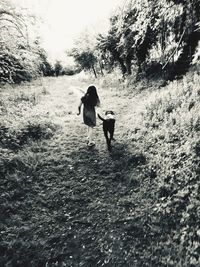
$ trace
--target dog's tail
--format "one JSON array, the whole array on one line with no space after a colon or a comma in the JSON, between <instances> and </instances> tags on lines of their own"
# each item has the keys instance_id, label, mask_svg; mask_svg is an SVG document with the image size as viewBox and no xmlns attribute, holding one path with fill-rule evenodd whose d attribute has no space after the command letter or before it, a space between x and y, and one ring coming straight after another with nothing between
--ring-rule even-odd
<instances>
[{"instance_id":1,"label":"dog's tail","mask_svg":"<svg viewBox=\"0 0 200 267\"><path fill-rule=\"evenodd\" d=\"M105 121L105 119L103 118L98 114L99 119L103 121Z\"/></svg>"}]
</instances>

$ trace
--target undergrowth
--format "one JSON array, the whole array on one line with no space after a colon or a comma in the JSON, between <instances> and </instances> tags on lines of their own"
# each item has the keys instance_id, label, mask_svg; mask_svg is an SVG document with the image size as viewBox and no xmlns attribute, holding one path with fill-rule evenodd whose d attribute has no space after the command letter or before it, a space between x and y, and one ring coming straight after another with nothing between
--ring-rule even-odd
<instances>
[{"instance_id":1,"label":"undergrowth","mask_svg":"<svg viewBox=\"0 0 200 267\"><path fill-rule=\"evenodd\" d=\"M146 91L146 95L143 99L143 109L140 113L140 119L135 126L133 121L128 121L137 130L130 129L128 133L129 139L139 144L141 149L148 159L148 163L143 170L146 175L154 186L153 194L155 203L151 215L160 227L159 231L162 236L156 240L157 244L151 244L154 254L157 246L160 250L160 266L179 266L183 267L194 266L200 266L200 196L200 184L199 180L200 166L199 162L200 152L200 140L199 136L200 126L200 88L199 90L200 78L198 74L191 72L181 80L169 83L165 88L160 88L151 92ZM152 225L153 232L158 226Z\"/></svg>"}]
</instances>

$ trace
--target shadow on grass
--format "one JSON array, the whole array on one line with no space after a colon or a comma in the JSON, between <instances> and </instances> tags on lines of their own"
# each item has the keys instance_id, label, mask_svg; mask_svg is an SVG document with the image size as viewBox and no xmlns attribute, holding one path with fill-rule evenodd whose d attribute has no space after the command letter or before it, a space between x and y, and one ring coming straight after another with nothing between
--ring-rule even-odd
<instances>
[{"instance_id":1,"label":"shadow on grass","mask_svg":"<svg viewBox=\"0 0 200 267\"><path fill-rule=\"evenodd\" d=\"M123 143L120 143L116 141L115 140L112 144L112 148L110 152L105 150L106 153L114 160L120 160L124 158L128 158L126 157L132 153L130 152L127 145Z\"/></svg>"},{"instance_id":2,"label":"shadow on grass","mask_svg":"<svg viewBox=\"0 0 200 267\"><path fill-rule=\"evenodd\" d=\"M126 172L130 170L146 163L146 156L136 151L133 154L129 149L127 144L114 141L112 147L112 151L108 151L104 143L101 147L98 143L96 146L90 147L85 146L79 147L71 153L71 157L75 160L77 166L83 165L87 168L102 172L108 173L115 172Z\"/></svg>"}]
</instances>

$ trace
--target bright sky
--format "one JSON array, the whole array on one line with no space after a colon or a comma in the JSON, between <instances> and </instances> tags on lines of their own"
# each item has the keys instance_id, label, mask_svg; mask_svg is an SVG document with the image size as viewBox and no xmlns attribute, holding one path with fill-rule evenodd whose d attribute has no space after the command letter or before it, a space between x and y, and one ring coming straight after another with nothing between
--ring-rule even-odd
<instances>
[{"instance_id":1,"label":"bright sky","mask_svg":"<svg viewBox=\"0 0 200 267\"><path fill-rule=\"evenodd\" d=\"M52 57L60 56L66 49L71 47L73 43L73 39L82 31L88 27L91 30L98 32L104 30L108 27L108 19L111 14L124 0L13 0L15 4L19 4L22 6L30 8L32 12L41 16L44 20L44 24L41 29L41 31L44 41L44 45L45 49L49 52Z\"/></svg>"}]
</instances>

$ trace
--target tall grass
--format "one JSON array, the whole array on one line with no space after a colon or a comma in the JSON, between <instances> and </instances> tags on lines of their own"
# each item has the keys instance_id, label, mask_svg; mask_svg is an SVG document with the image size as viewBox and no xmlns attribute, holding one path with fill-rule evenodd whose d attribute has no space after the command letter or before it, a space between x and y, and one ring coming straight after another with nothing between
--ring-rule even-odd
<instances>
[{"instance_id":1,"label":"tall grass","mask_svg":"<svg viewBox=\"0 0 200 267\"><path fill-rule=\"evenodd\" d=\"M166 266L199 266L200 262L200 258L199 254L200 248L200 199L199 195L200 191L200 183L199 178L200 166L199 162L200 156L200 139L199 135L200 127L200 77L197 72L190 72L180 81L175 81L170 83L164 88L155 90L151 92L146 91L144 96L138 102L138 106L142 107L138 114L139 120L134 120L135 116L129 118L129 130L126 135L130 142L135 141L148 159L148 163L143 170L146 175L154 186L154 207L152 215L157 218L159 225L163 227L163 231L167 237L165 242L160 242L161 248L167 247L168 252L166 257L161 256L162 264L166 263ZM169 250L174 251L170 256ZM176 250L177 256L173 255Z\"/></svg>"}]
</instances>

